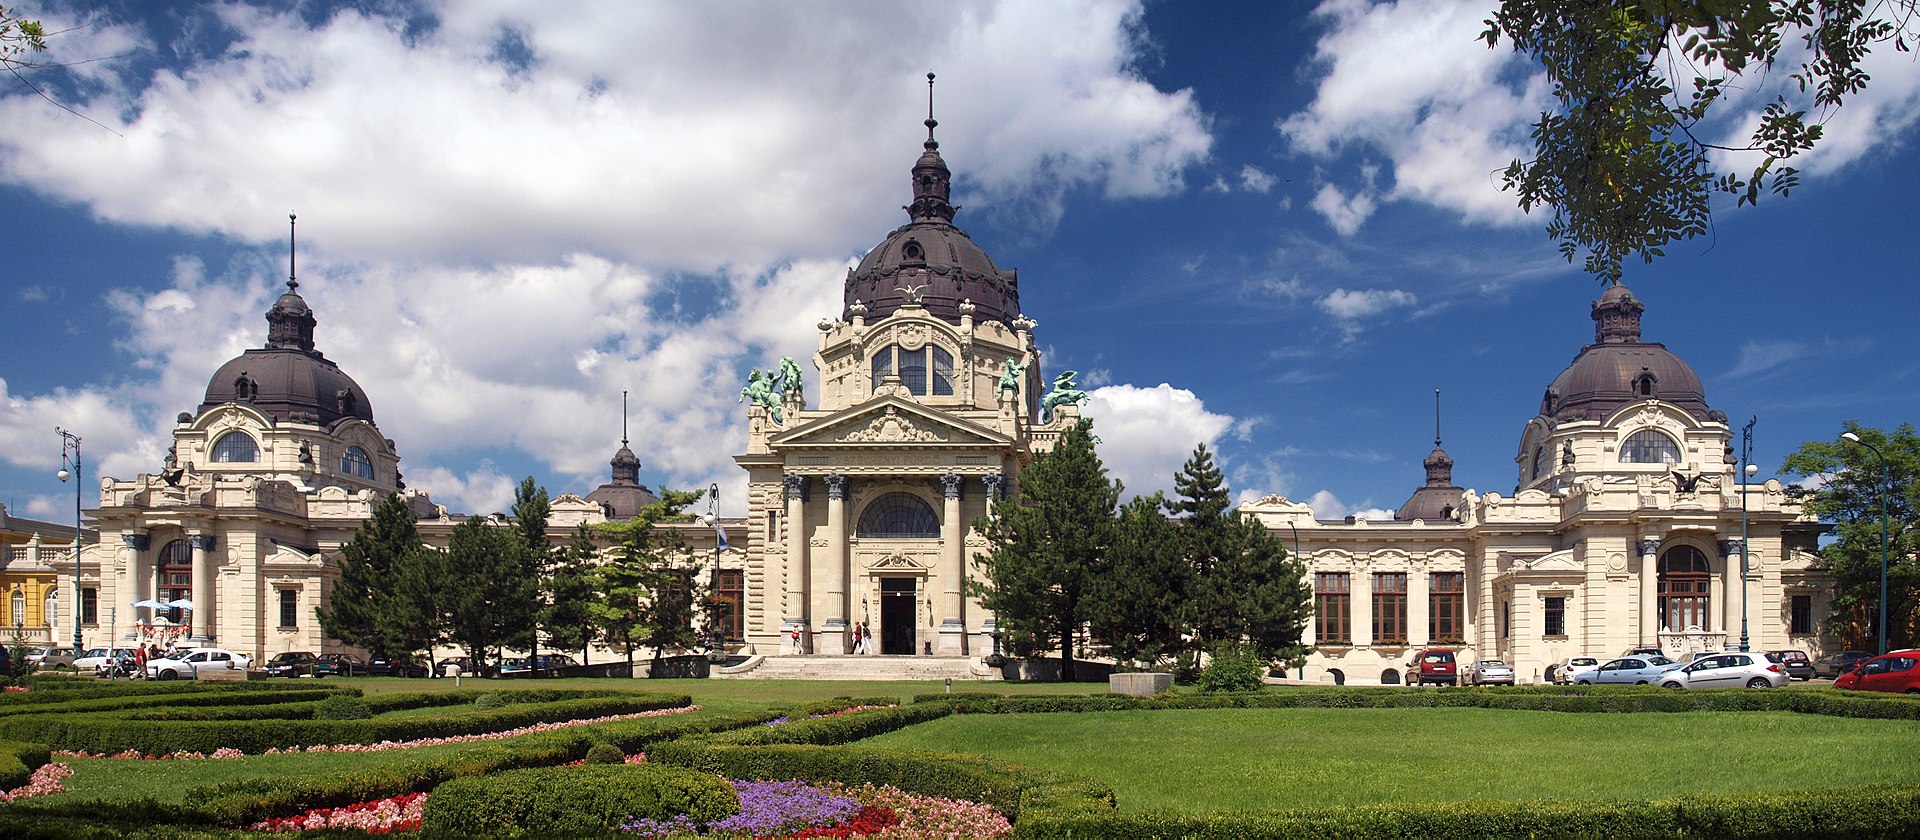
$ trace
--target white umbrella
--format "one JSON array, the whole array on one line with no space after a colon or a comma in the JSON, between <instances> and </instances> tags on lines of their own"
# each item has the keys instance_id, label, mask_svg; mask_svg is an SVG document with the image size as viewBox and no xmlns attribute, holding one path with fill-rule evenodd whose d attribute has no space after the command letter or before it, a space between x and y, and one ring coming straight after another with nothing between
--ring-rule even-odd
<instances>
[{"instance_id":1,"label":"white umbrella","mask_svg":"<svg viewBox=\"0 0 1920 840\"><path fill-rule=\"evenodd\" d=\"M152 599L146 599L134 603L132 606L138 608L167 609L169 604Z\"/></svg>"},{"instance_id":2,"label":"white umbrella","mask_svg":"<svg viewBox=\"0 0 1920 840\"><path fill-rule=\"evenodd\" d=\"M194 604L192 600L183 598L168 602L165 606L171 608L176 608L188 611L194 610Z\"/></svg>"}]
</instances>

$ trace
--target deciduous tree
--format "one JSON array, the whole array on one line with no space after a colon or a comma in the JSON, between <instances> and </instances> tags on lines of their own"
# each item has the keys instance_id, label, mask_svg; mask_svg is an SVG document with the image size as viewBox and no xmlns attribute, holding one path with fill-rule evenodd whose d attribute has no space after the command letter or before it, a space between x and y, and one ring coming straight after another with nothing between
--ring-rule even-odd
<instances>
[{"instance_id":1,"label":"deciduous tree","mask_svg":"<svg viewBox=\"0 0 1920 840\"><path fill-rule=\"evenodd\" d=\"M491 654L525 636L539 605L536 581L525 576L524 545L519 535L510 527L492 523L484 516L472 516L451 531L446 555L447 566L445 596L451 640L466 648L475 663L483 662Z\"/></svg>"},{"instance_id":2,"label":"deciduous tree","mask_svg":"<svg viewBox=\"0 0 1920 840\"><path fill-rule=\"evenodd\" d=\"M1882 555L1882 463L1867 446L1844 440L1806 442L1787 458L1782 472L1805 479L1787 487L1788 493L1804 502L1824 522L1833 523L1837 540L1821 550L1837 585L1830 620L1847 647L1866 650L1877 647ZM1887 471L1888 640L1891 650L1920 644L1920 506L1920 438L1908 423L1890 433L1849 421L1842 427L1878 449L1885 458Z\"/></svg>"}]
</instances>

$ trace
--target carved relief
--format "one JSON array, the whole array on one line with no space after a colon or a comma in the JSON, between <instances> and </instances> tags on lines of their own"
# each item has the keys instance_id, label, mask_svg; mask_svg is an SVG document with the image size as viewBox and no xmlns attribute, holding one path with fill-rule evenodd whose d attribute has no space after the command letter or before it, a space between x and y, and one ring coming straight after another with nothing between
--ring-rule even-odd
<instances>
[{"instance_id":1,"label":"carved relief","mask_svg":"<svg viewBox=\"0 0 1920 840\"><path fill-rule=\"evenodd\" d=\"M842 442L941 442L947 440L947 435L942 431L923 427L911 419L899 415L895 407L889 406L884 414L876 418L865 427L841 435L838 440Z\"/></svg>"},{"instance_id":2,"label":"carved relief","mask_svg":"<svg viewBox=\"0 0 1920 840\"><path fill-rule=\"evenodd\" d=\"M930 569L932 565L921 563L911 556L901 553L894 553L877 558L868 563L868 568L877 570L888 569L923 571Z\"/></svg>"}]
</instances>

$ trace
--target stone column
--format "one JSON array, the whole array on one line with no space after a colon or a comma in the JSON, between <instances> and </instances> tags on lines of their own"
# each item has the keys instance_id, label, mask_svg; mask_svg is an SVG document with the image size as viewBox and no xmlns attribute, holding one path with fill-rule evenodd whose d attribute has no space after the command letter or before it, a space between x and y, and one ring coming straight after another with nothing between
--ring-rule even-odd
<instances>
[{"instance_id":1,"label":"stone column","mask_svg":"<svg viewBox=\"0 0 1920 840\"><path fill-rule=\"evenodd\" d=\"M191 640L202 645L214 642L213 625L215 599L212 561L210 553L216 541L212 535L194 534L189 537L192 548L192 565L191 570L192 600L195 608L191 611L190 628Z\"/></svg>"},{"instance_id":2,"label":"stone column","mask_svg":"<svg viewBox=\"0 0 1920 840\"><path fill-rule=\"evenodd\" d=\"M1421 646L1430 642L1430 573L1424 567L1408 569L1408 615L1407 638L1410 646Z\"/></svg>"},{"instance_id":3,"label":"stone column","mask_svg":"<svg viewBox=\"0 0 1920 840\"><path fill-rule=\"evenodd\" d=\"M783 653L794 654L804 653L806 648L809 598L808 575L808 531L805 518L805 497L808 481L807 476L789 473L782 476L786 509L786 548L783 617L781 628L781 648ZM792 641L795 630L802 632L798 646Z\"/></svg>"},{"instance_id":4,"label":"stone column","mask_svg":"<svg viewBox=\"0 0 1920 840\"><path fill-rule=\"evenodd\" d=\"M1738 642L1740 615L1741 578L1739 573L1744 546L1742 540L1734 538L1719 541L1722 566L1722 574L1716 577L1716 582L1721 583L1721 608L1718 612L1721 620L1719 630L1725 635L1721 650L1733 650Z\"/></svg>"},{"instance_id":5,"label":"stone column","mask_svg":"<svg viewBox=\"0 0 1920 840\"><path fill-rule=\"evenodd\" d=\"M984 489L983 498L983 513L988 516L992 516L994 503L1004 497L1008 479L1004 473L990 473L980 477ZM983 619L971 640L970 650L980 651L984 654L991 654L994 650L993 634L997 629L997 621L990 612L982 610L979 617ZM963 547L962 568L966 569L970 561ZM964 591L961 602L965 603ZM967 620L964 614L961 619Z\"/></svg>"},{"instance_id":6,"label":"stone column","mask_svg":"<svg viewBox=\"0 0 1920 840\"><path fill-rule=\"evenodd\" d=\"M1352 573L1351 590L1352 642L1355 647L1372 645L1372 573L1369 567L1358 567Z\"/></svg>"},{"instance_id":7,"label":"stone column","mask_svg":"<svg viewBox=\"0 0 1920 840\"><path fill-rule=\"evenodd\" d=\"M967 528L962 516L962 489L965 477L957 473L946 473L938 477L943 490L944 506L941 534L942 544L939 572L941 583L936 604L939 620L936 653L945 656L960 656L966 653L963 616L964 543Z\"/></svg>"},{"instance_id":8,"label":"stone column","mask_svg":"<svg viewBox=\"0 0 1920 840\"><path fill-rule=\"evenodd\" d=\"M1638 541L1637 546L1640 556L1640 578L1639 583L1640 599L1640 644L1658 646L1660 642L1659 637L1660 622L1657 591L1659 539L1647 538Z\"/></svg>"},{"instance_id":9,"label":"stone column","mask_svg":"<svg viewBox=\"0 0 1920 840\"><path fill-rule=\"evenodd\" d=\"M840 656L848 653L849 631L847 601L848 555L846 508L848 477L843 474L829 474L824 477L828 492L826 542L825 555L816 569L820 581L813 600L813 619L819 623L815 628L814 652Z\"/></svg>"},{"instance_id":10,"label":"stone column","mask_svg":"<svg viewBox=\"0 0 1920 840\"><path fill-rule=\"evenodd\" d=\"M126 569L129 592L122 600L129 604L153 598L155 577L152 560L147 553L150 542L149 535L135 532L123 532L122 537L122 565ZM137 639L138 633L138 621L143 615L142 611L129 609L129 626ZM151 616L151 610L146 610L145 616ZM114 632L119 633L120 628L115 627Z\"/></svg>"}]
</instances>

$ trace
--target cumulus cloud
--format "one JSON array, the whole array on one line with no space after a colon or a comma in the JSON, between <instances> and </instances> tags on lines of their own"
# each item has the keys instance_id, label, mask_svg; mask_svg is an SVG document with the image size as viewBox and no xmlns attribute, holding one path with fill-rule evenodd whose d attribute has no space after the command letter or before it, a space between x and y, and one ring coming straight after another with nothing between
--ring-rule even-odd
<instances>
[{"instance_id":1,"label":"cumulus cloud","mask_svg":"<svg viewBox=\"0 0 1920 840\"><path fill-rule=\"evenodd\" d=\"M1173 477L1198 444L1204 443L1217 452L1216 441L1234 425L1236 418L1211 412L1193 392L1163 384L1146 388L1126 384L1112 385L1093 389L1083 411L1094 420L1094 433L1102 439L1098 451L1111 477L1123 481L1126 496L1149 494L1155 491L1173 492Z\"/></svg>"},{"instance_id":2,"label":"cumulus cloud","mask_svg":"<svg viewBox=\"0 0 1920 840\"><path fill-rule=\"evenodd\" d=\"M1395 511L1376 507L1353 507L1342 501L1333 493L1324 489L1315 492L1305 503L1313 509L1315 518L1324 520L1341 519L1350 516L1368 521L1392 521Z\"/></svg>"},{"instance_id":3,"label":"cumulus cloud","mask_svg":"<svg viewBox=\"0 0 1920 840\"><path fill-rule=\"evenodd\" d=\"M1240 184L1242 189L1251 192L1266 193L1271 190L1276 181L1275 176L1251 165L1244 165L1240 172Z\"/></svg>"},{"instance_id":4,"label":"cumulus cloud","mask_svg":"<svg viewBox=\"0 0 1920 840\"><path fill-rule=\"evenodd\" d=\"M1332 184L1323 184L1311 201L1311 206L1324 217L1337 233L1343 236L1353 236L1375 209L1375 196L1369 188L1363 188L1350 195L1345 193L1338 187Z\"/></svg>"},{"instance_id":5,"label":"cumulus cloud","mask_svg":"<svg viewBox=\"0 0 1920 840\"><path fill-rule=\"evenodd\" d=\"M1318 301L1320 307L1337 318L1351 320L1374 316L1392 309L1414 306L1418 301L1417 296L1403 290L1391 289L1386 290L1378 289L1350 290L1338 288Z\"/></svg>"}]
</instances>

